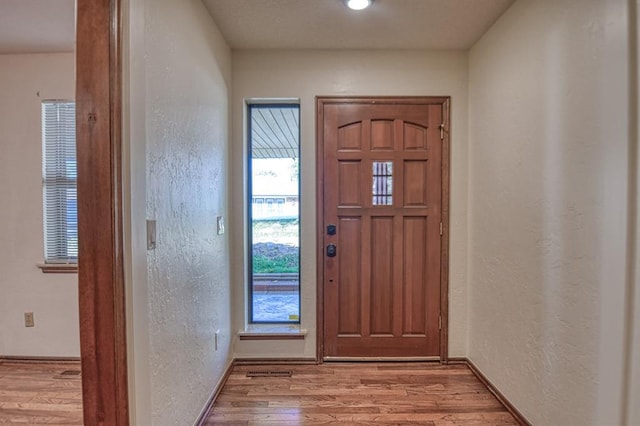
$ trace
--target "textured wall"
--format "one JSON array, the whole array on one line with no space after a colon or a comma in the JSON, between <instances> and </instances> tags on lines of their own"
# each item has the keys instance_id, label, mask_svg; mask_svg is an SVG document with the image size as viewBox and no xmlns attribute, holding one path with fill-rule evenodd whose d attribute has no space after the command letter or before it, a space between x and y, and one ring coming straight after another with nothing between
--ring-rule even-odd
<instances>
[{"instance_id":1,"label":"textured wall","mask_svg":"<svg viewBox=\"0 0 640 426\"><path fill-rule=\"evenodd\" d=\"M74 57L73 53L46 54L0 55L0 176L0 197L3 201L0 211L0 222L3 228L0 234L0 349L0 355L27 356L79 356L79 330L77 282L77 274L43 274L35 265L43 261L42 149L41 120L41 101L47 99L75 99ZM35 312L35 328L25 328L23 313L29 311Z\"/></svg>"},{"instance_id":2,"label":"textured wall","mask_svg":"<svg viewBox=\"0 0 640 426\"><path fill-rule=\"evenodd\" d=\"M234 244L233 269L234 282L242 283L244 275L244 231L240 213L244 211L245 190L244 185L246 143L244 139L244 100L252 98L299 98L301 111L301 215L302 299L301 316L302 326L309 331L306 341L272 342L236 341L234 355L241 357L257 356L314 357L316 333L316 256L315 125L316 119L315 96L322 95L447 95L452 97L452 146L450 273L450 355L455 356L466 356L467 214L467 52L419 51L270 51L234 51L233 58L233 200L232 207L238 220L233 221ZM244 288L237 287L238 291L234 295L234 330L244 328L246 313L246 302Z\"/></svg>"},{"instance_id":3,"label":"textured wall","mask_svg":"<svg viewBox=\"0 0 640 426\"><path fill-rule=\"evenodd\" d=\"M191 424L199 414L229 361L230 329L230 293L228 235L216 236L216 215L227 216L228 180L228 104L231 64L230 51L201 2L197 0L159 0L145 2L144 23L144 52L130 51L136 62L143 53L145 60L145 95L146 167L146 215L157 220L157 249L148 252L147 285L151 424L171 426ZM214 336L216 329L220 330L218 350L214 351ZM137 413L138 419L144 419L144 413ZM132 163L132 169L142 166Z\"/></svg>"},{"instance_id":4,"label":"textured wall","mask_svg":"<svg viewBox=\"0 0 640 426\"><path fill-rule=\"evenodd\" d=\"M469 231L469 357L534 425L615 425L620 424L623 336L627 187L627 53L626 2L622 0L573 0L517 1L471 50L469 62Z\"/></svg>"},{"instance_id":5,"label":"textured wall","mask_svg":"<svg viewBox=\"0 0 640 426\"><path fill-rule=\"evenodd\" d=\"M636 227L635 240L635 277L635 282L631 283L630 299L633 307L632 315L630 316L631 336L628 356L629 370L628 374L629 378L627 400L627 425L635 425L640 424L640 404L636 403L640 400L640 250L638 246L640 239L640 218L636 212L640 212L640 199L636 193L635 203L636 211L635 223ZM635 161L636 173L638 172L638 164L640 164L640 153L638 149L640 130L640 101L639 97L640 71L638 67L638 61L640 57L640 35L638 31L640 24L640 17L637 12L640 7L640 0L634 0L636 14L635 19L635 56L632 57L635 68L630 70L636 74L631 74L631 80L635 79L636 85L634 89L632 104L635 108L635 117L631 116L630 119L635 121L632 128L636 133L632 135L635 139ZM640 188L640 182L638 174L636 174L636 184Z\"/></svg>"}]
</instances>

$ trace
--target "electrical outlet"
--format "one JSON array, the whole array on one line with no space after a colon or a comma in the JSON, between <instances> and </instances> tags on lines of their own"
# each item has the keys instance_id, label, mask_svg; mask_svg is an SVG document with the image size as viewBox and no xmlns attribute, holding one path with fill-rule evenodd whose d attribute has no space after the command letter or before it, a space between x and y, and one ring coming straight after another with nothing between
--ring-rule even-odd
<instances>
[{"instance_id":1,"label":"electrical outlet","mask_svg":"<svg viewBox=\"0 0 640 426\"><path fill-rule=\"evenodd\" d=\"M220 330L216 330L214 337L214 350L217 351L218 349L218 342L219 338Z\"/></svg>"},{"instance_id":2,"label":"electrical outlet","mask_svg":"<svg viewBox=\"0 0 640 426\"><path fill-rule=\"evenodd\" d=\"M34 321L34 316L33 312L25 312L24 315L25 327L33 327L35 326Z\"/></svg>"}]
</instances>

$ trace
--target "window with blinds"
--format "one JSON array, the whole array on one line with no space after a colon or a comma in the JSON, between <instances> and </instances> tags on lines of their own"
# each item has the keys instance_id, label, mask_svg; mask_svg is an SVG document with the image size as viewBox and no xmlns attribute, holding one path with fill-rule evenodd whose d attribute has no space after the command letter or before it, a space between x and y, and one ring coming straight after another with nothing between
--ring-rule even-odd
<instances>
[{"instance_id":1,"label":"window with blinds","mask_svg":"<svg viewBox=\"0 0 640 426\"><path fill-rule=\"evenodd\" d=\"M78 251L77 198L77 177L75 135L75 103L68 101L43 101L42 106L43 171L44 238L45 254L45 263L77 263Z\"/></svg>"}]
</instances>

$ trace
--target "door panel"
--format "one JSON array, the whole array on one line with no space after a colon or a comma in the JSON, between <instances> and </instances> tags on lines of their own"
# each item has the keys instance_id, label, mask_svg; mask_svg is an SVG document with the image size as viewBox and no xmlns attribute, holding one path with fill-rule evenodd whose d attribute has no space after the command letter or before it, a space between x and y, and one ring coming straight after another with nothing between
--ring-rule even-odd
<instances>
[{"instance_id":1,"label":"door panel","mask_svg":"<svg viewBox=\"0 0 640 426\"><path fill-rule=\"evenodd\" d=\"M427 161L417 160L404 161L404 206L407 207L417 207L415 206L425 207L427 203L427 194L428 189L427 182L427 174L428 166Z\"/></svg>"},{"instance_id":2,"label":"door panel","mask_svg":"<svg viewBox=\"0 0 640 426\"><path fill-rule=\"evenodd\" d=\"M427 357L440 355L441 260L442 180L442 131L445 98L414 98L404 103L401 99L387 100L383 99L374 100L319 102L319 134L322 159L321 181L323 245L335 244L337 248L335 257L322 257L323 357ZM329 224L337 224L335 236L324 231Z\"/></svg>"},{"instance_id":3,"label":"door panel","mask_svg":"<svg viewBox=\"0 0 640 426\"><path fill-rule=\"evenodd\" d=\"M339 184L338 193L339 197L338 202L340 206L361 206L362 202L361 197L363 192L360 187L361 165L361 161L343 161L338 164L338 180Z\"/></svg>"},{"instance_id":4,"label":"door panel","mask_svg":"<svg viewBox=\"0 0 640 426\"><path fill-rule=\"evenodd\" d=\"M393 150L393 142L394 122L391 120L373 120L371 123L371 150Z\"/></svg>"},{"instance_id":5,"label":"door panel","mask_svg":"<svg viewBox=\"0 0 640 426\"><path fill-rule=\"evenodd\" d=\"M341 218L338 223L338 229L340 229L338 241L339 255L341 259L338 280L333 282L340 282L338 297L339 308L338 323L339 327L337 331L340 334L361 334L361 296L362 282L360 268L355 268L349 265L358 265L362 262L361 253L361 218Z\"/></svg>"},{"instance_id":6,"label":"door panel","mask_svg":"<svg viewBox=\"0 0 640 426\"><path fill-rule=\"evenodd\" d=\"M393 217L373 217L371 221L371 247L375 248L371 254L371 282L370 291L371 295L369 312L370 318L370 334L393 334L393 301L394 297L393 280L393 265L394 261L393 244Z\"/></svg>"},{"instance_id":7,"label":"door panel","mask_svg":"<svg viewBox=\"0 0 640 426\"><path fill-rule=\"evenodd\" d=\"M355 123L353 124L343 126L338 129L338 142L337 149L341 151L356 150L361 150L362 123Z\"/></svg>"},{"instance_id":8,"label":"door panel","mask_svg":"<svg viewBox=\"0 0 640 426\"><path fill-rule=\"evenodd\" d=\"M421 217L408 217L404 219L404 251L403 278L404 314L403 335L426 335L426 309L424 289L422 284L426 278L425 263L426 254L424 248L424 242L427 238L427 223L425 219Z\"/></svg>"},{"instance_id":9,"label":"door panel","mask_svg":"<svg viewBox=\"0 0 640 426\"><path fill-rule=\"evenodd\" d=\"M427 129L408 123L404 123L404 146L405 150L425 150L427 142Z\"/></svg>"}]
</instances>

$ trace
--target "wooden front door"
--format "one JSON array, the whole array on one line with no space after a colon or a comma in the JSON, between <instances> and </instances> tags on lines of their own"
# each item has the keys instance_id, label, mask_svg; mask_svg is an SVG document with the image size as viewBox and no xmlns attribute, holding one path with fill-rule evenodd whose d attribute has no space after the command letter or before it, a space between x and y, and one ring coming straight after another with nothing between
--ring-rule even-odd
<instances>
[{"instance_id":1,"label":"wooden front door","mask_svg":"<svg viewBox=\"0 0 640 426\"><path fill-rule=\"evenodd\" d=\"M321 355L325 359L351 357L379 358L390 357L439 357L441 353L442 315L441 302L443 211L443 149L448 122L448 98L357 98L353 99L318 98L319 191L321 210L319 214L319 239L322 243L321 296L323 336Z\"/></svg>"}]
</instances>

